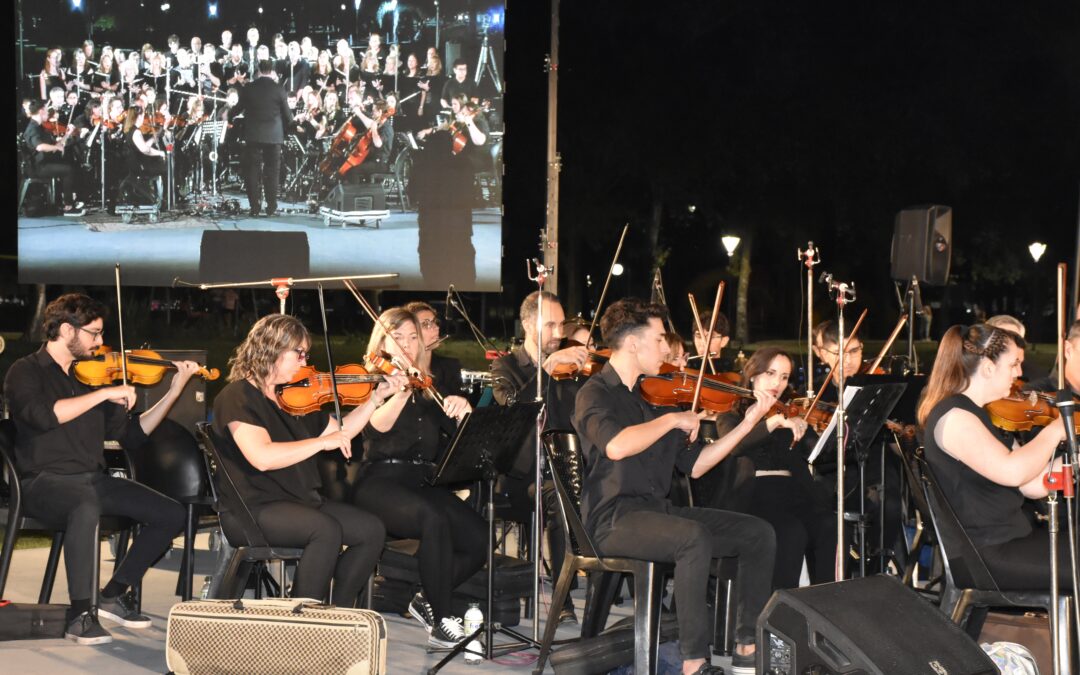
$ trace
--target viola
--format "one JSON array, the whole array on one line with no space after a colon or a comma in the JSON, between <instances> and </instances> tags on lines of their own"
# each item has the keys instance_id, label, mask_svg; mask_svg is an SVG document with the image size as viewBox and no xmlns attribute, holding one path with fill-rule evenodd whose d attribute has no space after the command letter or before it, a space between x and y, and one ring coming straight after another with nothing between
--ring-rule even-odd
<instances>
[{"instance_id":1,"label":"viola","mask_svg":"<svg viewBox=\"0 0 1080 675\"><path fill-rule=\"evenodd\" d=\"M124 373L121 354L103 345L95 351L93 356L75 363L75 373L78 380L89 386L104 386L123 379ZM127 376L131 384L154 385L161 381L166 370L177 367L173 362L162 358L159 353L149 350L128 350L127 355ZM202 367L196 372L206 380L216 380L220 375L219 369Z\"/></svg>"},{"instance_id":2,"label":"viola","mask_svg":"<svg viewBox=\"0 0 1080 675\"><path fill-rule=\"evenodd\" d=\"M275 386L275 392L280 408L293 415L304 415L316 411L334 400L334 388L331 382L331 376L337 385L337 395L341 405L358 406L367 401L373 389L385 377L380 373L372 374L360 364L345 364L335 368L333 374L319 371L312 366L303 366L291 382Z\"/></svg>"}]
</instances>

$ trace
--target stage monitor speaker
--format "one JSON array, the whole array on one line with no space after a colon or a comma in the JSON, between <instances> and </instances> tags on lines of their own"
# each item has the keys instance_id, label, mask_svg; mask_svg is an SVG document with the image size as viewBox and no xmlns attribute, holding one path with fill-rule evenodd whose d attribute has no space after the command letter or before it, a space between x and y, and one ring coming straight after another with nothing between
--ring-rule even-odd
<instances>
[{"instance_id":1,"label":"stage monitor speaker","mask_svg":"<svg viewBox=\"0 0 1080 675\"><path fill-rule=\"evenodd\" d=\"M322 206L338 211L347 212L381 210L386 210L386 191L381 183L372 185L364 183L357 184L341 183L334 187L327 196Z\"/></svg>"},{"instance_id":2,"label":"stage monitor speaker","mask_svg":"<svg viewBox=\"0 0 1080 675\"><path fill-rule=\"evenodd\" d=\"M303 232L277 231L229 231L207 230L203 232L200 248L199 279L202 283L237 282L256 281L288 277L301 278L309 276L310 255L307 234Z\"/></svg>"},{"instance_id":3,"label":"stage monitor speaker","mask_svg":"<svg viewBox=\"0 0 1080 675\"><path fill-rule=\"evenodd\" d=\"M891 275L893 279L909 282L913 276L921 283L932 285L945 285L948 280L951 259L952 221L952 212L949 206L908 207L896 215L891 254Z\"/></svg>"},{"instance_id":4,"label":"stage monitor speaker","mask_svg":"<svg viewBox=\"0 0 1080 675\"><path fill-rule=\"evenodd\" d=\"M759 672L771 675L972 675L992 675L999 671L977 643L944 614L894 577L879 575L864 578L775 592L757 621L757 643L761 661Z\"/></svg>"},{"instance_id":5,"label":"stage monitor speaker","mask_svg":"<svg viewBox=\"0 0 1080 675\"><path fill-rule=\"evenodd\" d=\"M194 434L196 422L206 421L206 381L196 374L188 382L180 396L171 408L167 416ZM152 386L138 387L137 411L142 412L149 409L167 393L174 371L169 370L158 384ZM207 359L207 352L204 348L194 350L155 350L163 359L171 361L191 360L205 366Z\"/></svg>"}]
</instances>

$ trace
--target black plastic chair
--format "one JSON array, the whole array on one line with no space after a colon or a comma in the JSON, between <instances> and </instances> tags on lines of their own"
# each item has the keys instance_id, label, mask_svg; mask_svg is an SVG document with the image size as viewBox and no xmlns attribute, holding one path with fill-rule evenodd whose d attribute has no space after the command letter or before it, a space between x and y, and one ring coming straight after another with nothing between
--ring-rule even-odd
<instances>
[{"instance_id":1,"label":"black plastic chair","mask_svg":"<svg viewBox=\"0 0 1080 675\"><path fill-rule=\"evenodd\" d=\"M55 524L25 515L20 484L15 464L15 425L11 419L0 420L0 498L0 517L6 523L2 547L0 551L0 598L3 597L16 542L20 532L26 530L52 532L52 542L38 599L38 604L46 604L50 602L64 540L64 531L56 528ZM114 570L122 563L135 523L127 518L105 516L100 519L99 532L114 532L119 535ZM100 556L93 556L93 578L100 578ZM140 603L141 583L134 588L137 607ZM91 601L95 603L99 584L95 584ZM134 475L134 468L128 463L129 474Z\"/></svg>"},{"instance_id":2,"label":"black plastic chair","mask_svg":"<svg viewBox=\"0 0 1080 675\"><path fill-rule=\"evenodd\" d=\"M214 434L209 423L199 422L196 426L196 436L204 451L210 477L214 507L219 516L223 533L222 552L217 569L212 580L209 597L219 599L232 599L241 597L245 590L252 571L258 569L262 571L270 561L295 562L301 558L304 549L273 546L267 540L250 509L244 501L213 440ZM257 585L257 594L261 587Z\"/></svg>"},{"instance_id":3,"label":"black plastic chair","mask_svg":"<svg viewBox=\"0 0 1080 675\"><path fill-rule=\"evenodd\" d=\"M202 451L192 433L173 420L165 419L150 436L150 444L147 451L139 453L134 458L140 482L177 501L186 508L183 552L176 592L183 600L190 600L193 594L194 554L194 541L198 529L218 526L219 519L212 512L213 499L211 495L210 479Z\"/></svg>"},{"instance_id":4,"label":"black plastic chair","mask_svg":"<svg viewBox=\"0 0 1080 675\"><path fill-rule=\"evenodd\" d=\"M944 584L941 596L941 609L957 624L963 627L970 636L977 640L987 611L991 608L1040 608L1050 613L1056 612L1061 666L1061 675L1070 675L1075 672L1073 656L1072 632L1070 628L1072 595L1062 592L1057 607L1052 606L1049 590L1001 590L950 505L925 458L919 457L918 464L921 482L944 564Z\"/></svg>"},{"instance_id":5,"label":"black plastic chair","mask_svg":"<svg viewBox=\"0 0 1080 675\"><path fill-rule=\"evenodd\" d=\"M910 496L919 520L917 529L906 556L902 579L903 584L909 586L924 595L940 596L934 589L942 584L943 580L941 575L933 577L921 588L916 587L915 573L924 548L937 548L937 542L932 523L930 508L919 476L921 472L919 465L921 449L916 449L913 454L894 444L889 444L900 460L905 480L909 487ZM940 602L940 597L935 598Z\"/></svg>"},{"instance_id":6,"label":"black plastic chair","mask_svg":"<svg viewBox=\"0 0 1080 675\"><path fill-rule=\"evenodd\" d=\"M17 213L21 213L24 200L29 190L32 185L39 185L45 188L50 206L55 207L57 203L56 199L58 178L38 176L34 168L30 151L20 142L19 147L21 184L17 209Z\"/></svg>"},{"instance_id":7,"label":"black plastic chair","mask_svg":"<svg viewBox=\"0 0 1080 675\"><path fill-rule=\"evenodd\" d=\"M533 673L542 673L551 649L560 613L574 577L582 570L600 573L600 583L590 587L590 596L582 625L582 637L591 637L597 633L596 624L602 624L601 613L606 616L606 608L599 612L595 598L605 595L605 589L615 584L622 574L631 574L634 580L635 672L652 675L657 669L661 604L665 578L675 567L671 564L625 558L601 557L586 531L580 517L580 499L582 480L582 457L576 434L549 430L543 437L559 505L559 512L566 538L566 552L561 572L554 591L538 660Z\"/></svg>"}]
</instances>

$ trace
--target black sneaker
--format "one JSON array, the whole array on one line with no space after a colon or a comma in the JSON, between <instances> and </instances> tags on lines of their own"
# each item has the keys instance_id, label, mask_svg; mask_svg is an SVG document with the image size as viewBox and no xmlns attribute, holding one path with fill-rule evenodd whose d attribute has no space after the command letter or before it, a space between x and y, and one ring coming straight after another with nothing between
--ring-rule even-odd
<instances>
[{"instance_id":1,"label":"black sneaker","mask_svg":"<svg viewBox=\"0 0 1080 675\"><path fill-rule=\"evenodd\" d=\"M443 648L452 648L456 646L465 639L466 635L460 618L445 617L434 626L429 636L428 647Z\"/></svg>"},{"instance_id":2,"label":"black sneaker","mask_svg":"<svg viewBox=\"0 0 1080 675\"><path fill-rule=\"evenodd\" d=\"M559 624L569 624L574 625L578 624L578 618L574 606L568 603L563 608L560 612L558 619Z\"/></svg>"},{"instance_id":3,"label":"black sneaker","mask_svg":"<svg viewBox=\"0 0 1080 675\"><path fill-rule=\"evenodd\" d=\"M114 638L101 625L95 612L91 610L81 614L69 623L65 631L65 638L70 639L81 645L97 645L111 643Z\"/></svg>"},{"instance_id":4,"label":"black sneaker","mask_svg":"<svg viewBox=\"0 0 1080 675\"><path fill-rule=\"evenodd\" d=\"M99 597L98 612L100 617L113 621L127 628L141 629L148 628L152 625L150 618L137 612L129 595L122 594L114 598Z\"/></svg>"},{"instance_id":5,"label":"black sneaker","mask_svg":"<svg viewBox=\"0 0 1080 675\"><path fill-rule=\"evenodd\" d=\"M409 605L409 613L418 621L422 624L426 631L430 634L435 623L432 606L426 600L422 593L417 592L414 596Z\"/></svg>"}]
</instances>

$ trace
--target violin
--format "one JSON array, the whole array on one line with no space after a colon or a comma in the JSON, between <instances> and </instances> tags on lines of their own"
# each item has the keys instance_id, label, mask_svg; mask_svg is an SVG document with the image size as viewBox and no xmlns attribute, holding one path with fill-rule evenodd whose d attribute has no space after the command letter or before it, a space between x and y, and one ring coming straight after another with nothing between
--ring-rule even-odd
<instances>
[{"instance_id":1,"label":"violin","mask_svg":"<svg viewBox=\"0 0 1080 675\"><path fill-rule=\"evenodd\" d=\"M681 370L670 364L663 364L660 374L653 376L648 376L641 380L639 390L643 398L651 405L668 407L688 405L692 403L699 375L699 371ZM735 385L716 375L705 374L702 383L699 405L701 409L711 413L724 413L729 411L740 398L753 399L754 395L752 390Z\"/></svg>"},{"instance_id":2,"label":"violin","mask_svg":"<svg viewBox=\"0 0 1080 675\"><path fill-rule=\"evenodd\" d=\"M123 379L122 353L114 351L109 347L103 345L94 352L92 357L77 361L74 366L76 377L80 382L92 387L108 385L115 381ZM126 357L128 378L132 384L147 385L155 385L161 381L166 370L177 367L173 362L162 358L159 353L149 350L129 350ZM211 381L218 379L220 375L219 369L202 367L196 372L205 379Z\"/></svg>"},{"instance_id":3,"label":"violin","mask_svg":"<svg viewBox=\"0 0 1080 675\"><path fill-rule=\"evenodd\" d=\"M69 126L54 120L47 120L41 125L43 129L58 137L66 135L69 129Z\"/></svg>"},{"instance_id":4,"label":"violin","mask_svg":"<svg viewBox=\"0 0 1080 675\"><path fill-rule=\"evenodd\" d=\"M987 404L983 407L988 413L994 426L1009 432L1029 431L1034 427L1044 427L1055 422L1060 415L1055 404L1056 400L1055 394L1022 390L1023 382L1018 380L1013 383L1009 396ZM1076 428L1080 433L1080 422Z\"/></svg>"},{"instance_id":5,"label":"violin","mask_svg":"<svg viewBox=\"0 0 1080 675\"><path fill-rule=\"evenodd\" d=\"M316 411L334 400L334 388L331 382L331 376L336 383L337 394L340 405L359 406L368 400L374 388L385 377L380 373L372 374L360 364L345 364L335 368L333 375L316 370L313 366L303 366L291 382L279 385L274 389L280 408L293 415L305 415Z\"/></svg>"},{"instance_id":6,"label":"violin","mask_svg":"<svg viewBox=\"0 0 1080 675\"><path fill-rule=\"evenodd\" d=\"M369 353L366 358L371 367L386 375L403 374L407 375L410 387L417 390L433 389L434 385L432 377L423 373L416 368L401 364L398 358L384 351Z\"/></svg>"},{"instance_id":7,"label":"violin","mask_svg":"<svg viewBox=\"0 0 1080 675\"><path fill-rule=\"evenodd\" d=\"M576 363L566 364L560 364L555 367L550 375L551 378L557 381L576 379L581 376L590 377L599 372L611 357L611 349L601 349L597 350L588 350L588 357L585 363L579 367ZM564 339L561 348L586 346L575 340Z\"/></svg>"}]
</instances>

